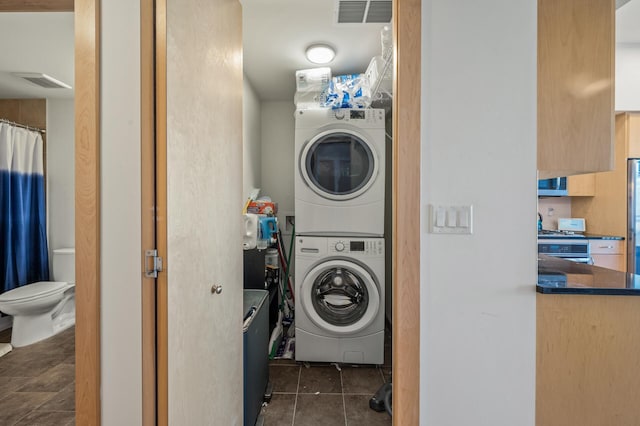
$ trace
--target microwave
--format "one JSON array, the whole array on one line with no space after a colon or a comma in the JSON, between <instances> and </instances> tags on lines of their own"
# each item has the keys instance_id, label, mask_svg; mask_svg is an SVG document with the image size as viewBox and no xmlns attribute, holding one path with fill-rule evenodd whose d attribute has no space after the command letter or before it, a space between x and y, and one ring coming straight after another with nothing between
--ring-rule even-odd
<instances>
[{"instance_id":1,"label":"microwave","mask_svg":"<svg viewBox=\"0 0 640 426\"><path fill-rule=\"evenodd\" d=\"M559 178L544 179L538 180L538 196L568 196L567 185L567 177L557 177Z\"/></svg>"}]
</instances>

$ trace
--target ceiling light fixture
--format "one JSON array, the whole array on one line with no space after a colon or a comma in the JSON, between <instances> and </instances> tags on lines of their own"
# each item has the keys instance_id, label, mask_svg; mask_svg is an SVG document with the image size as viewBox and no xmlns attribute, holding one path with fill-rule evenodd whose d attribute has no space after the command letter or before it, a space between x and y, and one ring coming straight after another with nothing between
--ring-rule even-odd
<instances>
[{"instance_id":1,"label":"ceiling light fixture","mask_svg":"<svg viewBox=\"0 0 640 426\"><path fill-rule=\"evenodd\" d=\"M325 44L313 44L306 49L306 56L309 61L315 64L325 64L329 63L333 60L335 56L335 52L333 48Z\"/></svg>"}]
</instances>

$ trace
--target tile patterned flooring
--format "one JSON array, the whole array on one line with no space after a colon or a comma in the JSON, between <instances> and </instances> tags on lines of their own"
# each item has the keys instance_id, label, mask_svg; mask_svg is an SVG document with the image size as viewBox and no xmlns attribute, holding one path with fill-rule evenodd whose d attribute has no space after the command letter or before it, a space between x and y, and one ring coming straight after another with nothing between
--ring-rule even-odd
<instances>
[{"instance_id":1,"label":"tile patterned flooring","mask_svg":"<svg viewBox=\"0 0 640 426\"><path fill-rule=\"evenodd\" d=\"M297 363L293 361L281 360L270 361L269 379L273 387L273 396L270 403L263 408L264 426L376 426L391 425L391 417L385 412L376 412L369 407L369 400L384 383L391 381L391 339L387 338L385 345L385 364L381 366L358 366L340 365L339 369L334 365L314 363Z\"/></svg>"},{"instance_id":2,"label":"tile patterned flooring","mask_svg":"<svg viewBox=\"0 0 640 426\"><path fill-rule=\"evenodd\" d=\"M14 348L12 352L0 357L0 426L34 426L38 425L55 426L75 425L75 342L74 327L43 341L23 348ZM10 342L11 330L0 331L0 342Z\"/></svg>"},{"instance_id":3,"label":"tile patterned flooring","mask_svg":"<svg viewBox=\"0 0 640 426\"><path fill-rule=\"evenodd\" d=\"M369 400L382 384L391 380L391 339L387 337L385 345L385 364L381 366L357 366L341 365L339 370L335 365L315 363L299 363L287 360L272 360L269 368L270 380L273 386L273 396L270 403L263 408L264 426L340 426L368 426L391 425L391 419L386 412L378 413L369 408ZM56 426L75 425L75 380L74 329L72 328L48 339L25 348L14 348L12 352L0 358L0 426L33 426L37 425ZM0 342L10 342L10 330L0 331Z\"/></svg>"},{"instance_id":4,"label":"tile patterned flooring","mask_svg":"<svg viewBox=\"0 0 640 426\"><path fill-rule=\"evenodd\" d=\"M369 400L385 381L385 373L389 378L391 367L347 366L341 365L339 371L334 365L320 364L279 363L272 363L269 368L270 380L274 387L271 402L263 408L264 426L320 426L325 425L336 426L340 425L351 426L366 425L370 426L391 425L391 417L385 412L379 413L369 408Z\"/></svg>"}]
</instances>

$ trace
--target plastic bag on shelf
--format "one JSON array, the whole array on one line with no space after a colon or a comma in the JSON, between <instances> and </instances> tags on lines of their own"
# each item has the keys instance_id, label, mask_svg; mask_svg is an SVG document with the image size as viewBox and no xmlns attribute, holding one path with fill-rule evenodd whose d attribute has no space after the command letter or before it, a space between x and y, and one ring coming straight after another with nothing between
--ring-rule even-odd
<instances>
[{"instance_id":1,"label":"plastic bag on shelf","mask_svg":"<svg viewBox=\"0 0 640 426\"><path fill-rule=\"evenodd\" d=\"M347 108L366 108L370 106L371 100L371 90L368 78L365 74L347 74L333 77L328 87L326 94L324 97L322 106L334 109Z\"/></svg>"},{"instance_id":2,"label":"plastic bag on shelf","mask_svg":"<svg viewBox=\"0 0 640 426\"><path fill-rule=\"evenodd\" d=\"M296 71L296 91L301 92L320 92L325 90L331 80L332 75L330 67L322 67L310 69L300 70Z\"/></svg>"},{"instance_id":3,"label":"plastic bag on shelf","mask_svg":"<svg viewBox=\"0 0 640 426\"><path fill-rule=\"evenodd\" d=\"M297 109L317 109L322 107L324 97L326 93L332 76L330 67L321 67L310 69L300 70L296 71L296 92L294 96L294 102Z\"/></svg>"}]
</instances>

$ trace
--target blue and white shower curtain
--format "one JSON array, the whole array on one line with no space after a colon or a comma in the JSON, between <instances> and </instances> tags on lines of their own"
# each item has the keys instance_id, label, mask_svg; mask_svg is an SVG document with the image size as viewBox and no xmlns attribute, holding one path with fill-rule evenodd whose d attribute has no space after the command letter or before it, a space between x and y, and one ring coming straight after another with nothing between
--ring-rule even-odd
<instances>
[{"instance_id":1,"label":"blue and white shower curtain","mask_svg":"<svg viewBox=\"0 0 640 426\"><path fill-rule=\"evenodd\" d=\"M49 280L46 222L45 187L43 160L43 142L40 133L0 122L0 293L4 292L23 285L39 281Z\"/></svg>"}]
</instances>

